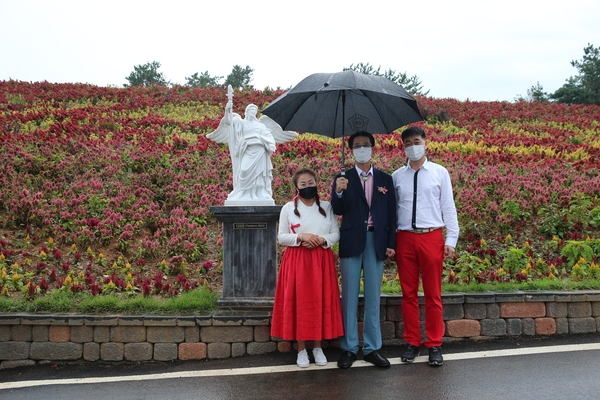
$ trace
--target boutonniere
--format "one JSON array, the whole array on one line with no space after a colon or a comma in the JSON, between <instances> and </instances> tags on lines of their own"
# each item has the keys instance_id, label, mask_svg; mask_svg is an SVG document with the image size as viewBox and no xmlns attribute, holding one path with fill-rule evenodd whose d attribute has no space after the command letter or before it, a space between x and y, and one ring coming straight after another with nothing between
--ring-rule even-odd
<instances>
[{"instance_id":1,"label":"boutonniere","mask_svg":"<svg viewBox=\"0 0 600 400\"><path fill-rule=\"evenodd\" d=\"M386 194L388 190L386 187L380 187L378 186L377 188L380 193Z\"/></svg>"}]
</instances>

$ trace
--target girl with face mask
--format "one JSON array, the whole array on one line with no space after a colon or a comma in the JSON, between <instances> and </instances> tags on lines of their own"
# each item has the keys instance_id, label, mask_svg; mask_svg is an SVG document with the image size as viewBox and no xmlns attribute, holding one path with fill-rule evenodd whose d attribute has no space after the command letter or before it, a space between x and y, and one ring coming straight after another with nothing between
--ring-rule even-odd
<instances>
[{"instance_id":1,"label":"girl with face mask","mask_svg":"<svg viewBox=\"0 0 600 400\"><path fill-rule=\"evenodd\" d=\"M297 193L294 199L283 206L280 215L279 223L278 242L285 247L280 266L274 302L271 330L271 335L286 340L296 340L298 344L297 366L304 368L309 366L310 360L306 345L306 341L313 341L312 357L317 365L326 365L328 361L322 350L321 341L336 338L343 334L343 329L337 275L331 246L339 241L339 229L336 218L329 202L320 201L317 186L317 178L315 172L307 168L296 171L292 180Z\"/></svg>"}]
</instances>

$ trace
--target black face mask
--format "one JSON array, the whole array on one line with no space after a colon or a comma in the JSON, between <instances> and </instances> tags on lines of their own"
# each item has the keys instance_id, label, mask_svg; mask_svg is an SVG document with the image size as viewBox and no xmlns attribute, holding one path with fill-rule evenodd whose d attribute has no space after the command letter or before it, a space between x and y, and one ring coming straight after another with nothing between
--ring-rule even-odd
<instances>
[{"instance_id":1,"label":"black face mask","mask_svg":"<svg viewBox=\"0 0 600 400\"><path fill-rule=\"evenodd\" d=\"M311 187L306 187L298 190L299 196L307 200L309 200L313 198L317 195L317 189L316 185Z\"/></svg>"}]
</instances>

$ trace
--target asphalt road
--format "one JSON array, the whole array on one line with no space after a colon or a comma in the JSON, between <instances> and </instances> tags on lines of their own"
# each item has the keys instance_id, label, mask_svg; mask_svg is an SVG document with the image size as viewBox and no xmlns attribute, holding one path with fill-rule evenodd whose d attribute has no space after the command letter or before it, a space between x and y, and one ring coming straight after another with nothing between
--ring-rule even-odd
<instances>
[{"instance_id":1,"label":"asphalt road","mask_svg":"<svg viewBox=\"0 0 600 400\"><path fill-rule=\"evenodd\" d=\"M0 399L32 399L41 400L62 399L355 399L581 399L600 399L600 334L591 334L549 338L507 339L480 342L464 341L444 344L445 364L437 368L427 366L427 356L418 357L413 364L400 363L400 346L381 349L393 364L389 369L379 369L359 360L348 370L338 370L335 362L340 353L339 349L324 350L331 363L321 368L313 364L305 370L295 366L295 354L273 354L234 359L188 362L136 364L131 363L92 365L50 365L0 370Z\"/></svg>"}]
</instances>

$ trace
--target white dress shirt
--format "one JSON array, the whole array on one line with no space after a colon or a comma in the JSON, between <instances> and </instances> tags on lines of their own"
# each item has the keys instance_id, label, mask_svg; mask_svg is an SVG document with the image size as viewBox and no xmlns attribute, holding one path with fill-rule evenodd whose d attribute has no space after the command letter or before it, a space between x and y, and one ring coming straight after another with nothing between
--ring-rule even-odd
<instances>
[{"instance_id":1,"label":"white dress shirt","mask_svg":"<svg viewBox=\"0 0 600 400\"><path fill-rule=\"evenodd\" d=\"M426 160L420 169L417 178L416 228L427 228L446 227L446 233L445 244L454 247L458 243L459 229L456 209L454 201L451 181L447 169L438 164ZM397 230L412 230L412 217L414 182L415 171L408 164L395 171L392 175L397 198Z\"/></svg>"}]
</instances>

